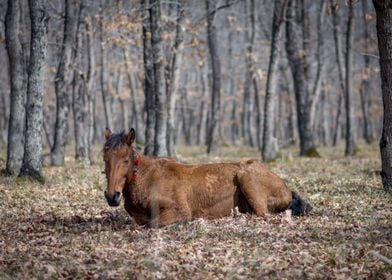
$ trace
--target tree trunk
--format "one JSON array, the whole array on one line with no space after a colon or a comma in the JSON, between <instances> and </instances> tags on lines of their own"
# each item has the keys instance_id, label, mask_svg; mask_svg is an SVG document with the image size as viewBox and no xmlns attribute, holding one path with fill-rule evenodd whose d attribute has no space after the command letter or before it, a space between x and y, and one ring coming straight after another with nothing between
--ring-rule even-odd
<instances>
[{"instance_id":1,"label":"tree trunk","mask_svg":"<svg viewBox=\"0 0 392 280\"><path fill-rule=\"evenodd\" d=\"M262 157L264 161L270 161L276 158L278 150L278 144L277 140L274 136L274 111L276 95L277 73L279 63L280 41L283 20L287 7L288 0L276 0L274 6L274 12L272 26L272 31L269 63L266 87L266 94L264 108L264 117L263 138Z\"/></svg>"},{"instance_id":2,"label":"tree trunk","mask_svg":"<svg viewBox=\"0 0 392 280\"><path fill-rule=\"evenodd\" d=\"M364 135L365 141L369 144L374 140L372 133L371 121L369 113L369 101L371 89L370 84L370 75L371 71L370 62L370 58L368 55L364 55L364 68L362 71L362 79L360 89L360 98L364 124L363 129L364 127ZM370 36L368 24L368 20L366 18L366 12L368 11L367 0L362 0L363 19L363 23L364 29L363 27L364 50L367 54L369 50L369 40Z\"/></svg>"},{"instance_id":3,"label":"tree trunk","mask_svg":"<svg viewBox=\"0 0 392 280\"><path fill-rule=\"evenodd\" d=\"M24 152L25 111L26 93L26 66L25 64L23 50L19 35L24 30L21 26L21 14L19 1L15 0L9 0L5 24L6 42L6 46L9 59L10 93L10 114L8 128L8 138L6 171L8 174L15 175L19 174L22 165Z\"/></svg>"},{"instance_id":4,"label":"tree trunk","mask_svg":"<svg viewBox=\"0 0 392 280\"><path fill-rule=\"evenodd\" d=\"M70 66L72 61L73 49L76 37L80 4L79 0L65 0L66 9L64 27L63 43L61 56L55 80L56 104L56 117L54 139L54 144L51 151L51 160L53 165L59 166L64 164L65 148L67 140L68 124L68 116L70 104L71 101L69 92L71 89L72 77L73 71Z\"/></svg>"},{"instance_id":5,"label":"tree trunk","mask_svg":"<svg viewBox=\"0 0 392 280\"><path fill-rule=\"evenodd\" d=\"M99 43L100 49L100 80L102 96L104 111L105 115L106 127L114 130L113 116L111 110L112 97L110 95L107 88L106 69L105 71L106 63L106 58L107 54L105 53L105 49L104 44L105 46L104 25L104 18L105 12L103 6L104 0L101 0L100 9L99 31L100 39L100 45Z\"/></svg>"},{"instance_id":6,"label":"tree trunk","mask_svg":"<svg viewBox=\"0 0 392 280\"><path fill-rule=\"evenodd\" d=\"M146 118L145 141L144 154L149 155L153 155L154 151L155 117L155 95L154 88L155 82L153 60L153 54L151 40L151 24L150 20L152 15L151 16L150 1L148 0L142 0L142 6L144 7L145 11L142 28L143 30L143 48L144 70L145 70L144 77L144 87L145 99L146 113L147 117Z\"/></svg>"},{"instance_id":7,"label":"tree trunk","mask_svg":"<svg viewBox=\"0 0 392 280\"><path fill-rule=\"evenodd\" d=\"M303 48L303 44L301 44L301 39L298 33L298 25L296 21L296 11L297 9L295 0L290 0L288 5L286 27L286 51L293 77L295 94L296 100L298 129L300 141L300 156L318 156L314 143L310 111L309 94L308 81L306 77L307 75L307 67Z\"/></svg>"},{"instance_id":8,"label":"tree trunk","mask_svg":"<svg viewBox=\"0 0 392 280\"><path fill-rule=\"evenodd\" d=\"M165 82L164 54L162 49L163 45L161 35L161 7L160 9L161 1L159 0L151 0L151 28L152 36L151 40L154 72L154 86L156 107L155 116L156 114L155 125L154 150L154 156L166 156L168 155L166 138L167 132L167 100Z\"/></svg>"},{"instance_id":9,"label":"tree trunk","mask_svg":"<svg viewBox=\"0 0 392 280\"><path fill-rule=\"evenodd\" d=\"M339 21L338 6L334 0L330 0L331 10L332 14L333 30L336 63L338 68L338 75L340 90L338 94L337 109L333 134L333 146L336 146L339 139L339 134L341 123L341 117L343 102L343 96L345 92L343 61L341 45L340 28Z\"/></svg>"},{"instance_id":10,"label":"tree trunk","mask_svg":"<svg viewBox=\"0 0 392 280\"><path fill-rule=\"evenodd\" d=\"M88 146L88 151L90 164L94 163L93 153L92 151L95 134L95 125L96 121L95 117L96 99L96 95L95 91L93 87L94 86L95 66L96 68L95 61L95 55L93 46L92 41L93 43L93 38L92 17L88 17L90 19L85 21L86 27L86 43L88 64L86 81L87 85L88 105L88 127L87 127L89 135L88 142L89 148Z\"/></svg>"},{"instance_id":11,"label":"tree trunk","mask_svg":"<svg viewBox=\"0 0 392 280\"><path fill-rule=\"evenodd\" d=\"M314 131L315 126L314 122L316 118L316 110L321 93L321 86L323 78L324 58L324 50L323 52L324 44L324 39L323 35L324 33L322 29L324 25L325 9L325 0L321 0L319 11L317 26L317 49L316 53L317 67L314 83L311 94L310 106L311 106L310 110L312 126Z\"/></svg>"},{"instance_id":12,"label":"tree trunk","mask_svg":"<svg viewBox=\"0 0 392 280\"><path fill-rule=\"evenodd\" d=\"M244 86L243 104L242 121L242 136L245 144L253 147L255 143L253 139L251 122L252 112L252 95L251 93L253 85L254 75L254 57L255 55L253 50L255 38L256 13L255 8L255 0L250 0L250 4L248 1L245 1L245 14L249 14L250 21L247 16L245 20L245 39L246 47L245 60L246 68Z\"/></svg>"},{"instance_id":13,"label":"tree trunk","mask_svg":"<svg viewBox=\"0 0 392 280\"><path fill-rule=\"evenodd\" d=\"M381 176L383 185L386 191L392 192L392 97L392 35L391 31L392 27L392 0L387 0L383 1L379 0L373 0L374 5L377 17L377 32L379 53L380 57L379 61L380 65L381 85L382 88L384 112L382 133L380 141L380 147L382 166Z\"/></svg>"},{"instance_id":14,"label":"tree trunk","mask_svg":"<svg viewBox=\"0 0 392 280\"><path fill-rule=\"evenodd\" d=\"M212 80L211 103L211 113L210 122L208 130L208 143L207 152L209 154L218 152L219 146L218 132L219 132L218 126L218 122L220 118L220 100L221 78L221 72L217 36L217 31L215 26L213 22L214 21L215 13L212 13L213 9L215 8L210 5L214 5L215 2L210 0L205 0L206 5L207 17L207 35L208 47L211 61L212 73Z\"/></svg>"},{"instance_id":15,"label":"tree trunk","mask_svg":"<svg viewBox=\"0 0 392 280\"><path fill-rule=\"evenodd\" d=\"M345 94L346 122L346 140L345 155L354 155L356 146L355 139L355 130L354 107L352 89L351 82L352 84L352 72L351 74L352 60L351 46L352 44L352 30L353 10L354 0L349 0L348 7L348 17L346 37L346 71L345 82L346 88Z\"/></svg>"},{"instance_id":16,"label":"tree trunk","mask_svg":"<svg viewBox=\"0 0 392 280\"><path fill-rule=\"evenodd\" d=\"M208 85L206 81L208 79L205 77L207 72L205 69L208 67L203 67L203 70L200 71L200 81L202 94L201 99L199 110L199 118L196 129L197 129L196 144L199 145L205 144L204 139L206 139L205 134L206 130L205 127L207 124L207 106L206 101L207 99Z\"/></svg>"},{"instance_id":17,"label":"tree trunk","mask_svg":"<svg viewBox=\"0 0 392 280\"><path fill-rule=\"evenodd\" d=\"M178 1L177 6L177 11L176 16L177 20L176 25L176 34L172 57L170 67L170 77L169 86L167 94L168 111L167 112L168 117L167 118L168 121L167 126L167 147L169 156L174 157L175 155L174 139L175 123L175 107L178 89L179 87L180 69L182 62L182 47L184 28L183 24L184 18L184 9L182 1Z\"/></svg>"},{"instance_id":18,"label":"tree trunk","mask_svg":"<svg viewBox=\"0 0 392 280\"><path fill-rule=\"evenodd\" d=\"M90 158L89 151L90 153L90 133L91 125L90 123L91 119L89 114L91 113L90 107L90 96L88 91L86 78L88 78L88 58L86 54L87 50L86 35L86 25L80 15L76 42L75 67L73 85L73 110L74 120L75 142L75 159L82 162L89 164ZM80 12L82 14L82 8Z\"/></svg>"},{"instance_id":19,"label":"tree trunk","mask_svg":"<svg viewBox=\"0 0 392 280\"><path fill-rule=\"evenodd\" d=\"M42 153L43 111L43 75L47 50L48 15L46 6L46 1L42 0L29 0L31 27L31 38L30 61L28 72L27 101L26 104L26 117L25 150L22 168L21 166L20 176L31 178L42 182L43 178L41 173L42 163L41 157Z\"/></svg>"}]
</instances>

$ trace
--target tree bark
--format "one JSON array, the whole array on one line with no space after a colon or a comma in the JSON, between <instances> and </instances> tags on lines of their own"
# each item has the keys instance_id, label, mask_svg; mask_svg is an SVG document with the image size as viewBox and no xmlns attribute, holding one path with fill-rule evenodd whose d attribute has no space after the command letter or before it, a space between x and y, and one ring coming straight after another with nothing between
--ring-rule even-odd
<instances>
[{"instance_id":1,"label":"tree bark","mask_svg":"<svg viewBox=\"0 0 392 280\"><path fill-rule=\"evenodd\" d=\"M142 0L142 6L144 7L145 11L142 28L143 30L143 49L144 71L145 69L144 78L144 91L145 95L146 117L145 141L144 154L149 155L153 155L154 151L155 117L155 94L154 92L155 78L153 62L153 56L151 40L151 17L150 0Z\"/></svg>"},{"instance_id":2,"label":"tree bark","mask_svg":"<svg viewBox=\"0 0 392 280\"><path fill-rule=\"evenodd\" d=\"M372 0L376 11L377 19L377 32L379 53L380 57L379 61L380 65L381 85L382 88L384 112L382 133L380 141L380 147L382 167L381 175L383 186L386 191L392 192L392 97L392 32L391 34L392 26L392 0L387 0L383 1L379 0Z\"/></svg>"},{"instance_id":3,"label":"tree bark","mask_svg":"<svg viewBox=\"0 0 392 280\"><path fill-rule=\"evenodd\" d=\"M161 7L160 9L161 1L159 0L151 0L151 25L152 39L151 37L154 73L154 86L156 107L155 116L156 114L155 125L154 150L154 156L168 156L166 137L167 135L167 112L168 108L165 81L164 57L162 48L163 46L161 35Z\"/></svg>"},{"instance_id":4,"label":"tree bark","mask_svg":"<svg viewBox=\"0 0 392 280\"><path fill-rule=\"evenodd\" d=\"M112 99L107 89L107 85L106 72L105 68L106 66L106 56L105 49L104 44L105 46L104 25L104 18L105 12L103 6L104 0L101 0L100 9L99 33L100 37L100 71L99 76L100 74L100 80L102 95L103 104L105 116L106 126L107 128L114 129L113 117L111 110L111 103Z\"/></svg>"},{"instance_id":5,"label":"tree bark","mask_svg":"<svg viewBox=\"0 0 392 280\"><path fill-rule=\"evenodd\" d=\"M255 8L255 0L250 0L250 3L245 2L245 14L249 14L250 19L249 21L247 17L245 20L245 30L246 28L245 37L246 49L245 58L246 70L245 74L244 89L243 101L242 124L242 136L245 144L253 147L255 145L252 132L251 118L252 116L252 96L251 92L253 84L254 76L254 57L255 55L253 50L254 46L255 38L256 13ZM249 8L247 4L250 4Z\"/></svg>"},{"instance_id":6,"label":"tree bark","mask_svg":"<svg viewBox=\"0 0 392 280\"><path fill-rule=\"evenodd\" d=\"M324 57L324 33L322 29L324 25L325 11L325 0L321 0L318 17L317 28L317 49L316 53L317 67L314 83L311 94L310 106L311 106L310 110L312 126L314 131L314 122L316 118L316 110L321 93L321 84L323 79Z\"/></svg>"},{"instance_id":7,"label":"tree bark","mask_svg":"<svg viewBox=\"0 0 392 280\"><path fill-rule=\"evenodd\" d=\"M183 1L177 1L176 16L177 19L176 24L176 34L175 41L173 49L173 53L170 66L170 77L168 90L167 95L168 110L167 113L168 117L167 118L168 121L167 126L167 147L169 156L174 157L175 155L174 139L175 123L175 106L178 93L181 65L183 56L182 51L183 39L184 35L183 35L185 27L183 26L184 18L184 12Z\"/></svg>"},{"instance_id":8,"label":"tree bark","mask_svg":"<svg viewBox=\"0 0 392 280\"><path fill-rule=\"evenodd\" d=\"M18 175L23 162L24 148L25 114L26 90L26 69L22 45L18 35L24 30L21 26L21 19L20 2L16 0L9 0L5 23L6 43L7 52L9 57L10 94L10 114L8 128L8 138L6 172L12 175Z\"/></svg>"},{"instance_id":9,"label":"tree bark","mask_svg":"<svg viewBox=\"0 0 392 280\"><path fill-rule=\"evenodd\" d=\"M126 70L128 82L130 88L131 100L132 118L132 122L136 131L136 143L141 143L142 141L142 137L140 131L140 112L138 107L137 94L137 88L136 83L135 74L130 63L128 54L125 48L123 48L123 56L126 66ZM131 128L130 127L126 127L126 131L127 131ZM127 123L129 123L128 120Z\"/></svg>"},{"instance_id":10,"label":"tree bark","mask_svg":"<svg viewBox=\"0 0 392 280\"><path fill-rule=\"evenodd\" d=\"M338 75L340 90L338 94L337 109L335 120L335 124L333 134L333 146L336 146L339 139L339 134L341 123L341 119L343 100L343 96L345 92L345 87L344 80L345 82L344 74L344 70L342 52L342 46L340 34L340 27L339 20L338 7L334 0L330 0L331 10L332 14L333 32L335 52L335 56L336 62L338 69Z\"/></svg>"},{"instance_id":11,"label":"tree bark","mask_svg":"<svg viewBox=\"0 0 392 280\"><path fill-rule=\"evenodd\" d=\"M91 156L89 154L91 150L90 131L92 124L90 123L93 119L90 116L91 112L91 93L88 89L89 69L89 65L87 52L86 31L86 25L83 19L82 12L83 9L80 9L79 24L77 34L75 57L75 65L73 85L73 111L74 119L75 141L75 160L89 164Z\"/></svg>"},{"instance_id":12,"label":"tree bark","mask_svg":"<svg viewBox=\"0 0 392 280\"><path fill-rule=\"evenodd\" d=\"M274 6L274 12L272 26L271 44L270 51L270 55L266 86L266 94L264 108L264 119L263 136L262 157L264 161L270 161L276 158L278 150L278 144L277 140L274 136L274 111L276 95L277 73L279 64L280 40L283 20L287 8L288 0L276 0Z\"/></svg>"},{"instance_id":13,"label":"tree bark","mask_svg":"<svg viewBox=\"0 0 392 280\"><path fill-rule=\"evenodd\" d=\"M364 55L364 67L362 71L362 79L360 89L360 94L361 106L363 117L364 125L363 127L364 131L364 135L365 141L369 144L374 140L373 137L370 115L369 114L369 101L371 89L370 84L370 75L371 69L370 62L370 58L368 55ZM363 30L364 50L367 54L369 50L369 42L370 34L369 32L368 21L366 17L367 10L368 12L367 0L362 0L363 22Z\"/></svg>"},{"instance_id":14,"label":"tree bark","mask_svg":"<svg viewBox=\"0 0 392 280\"><path fill-rule=\"evenodd\" d=\"M41 173L42 163L41 157L42 153L43 109L43 72L45 65L47 50L48 15L46 5L46 1L42 0L29 0L31 27L31 37L30 62L28 72L27 101L26 104L26 122L25 145L25 150L22 167L19 176L31 178L43 182L43 177Z\"/></svg>"},{"instance_id":15,"label":"tree bark","mask_svg":"<svg viewBox=\"0 0 392 280\"><path fill-rule=\"evenodd\" d=\"M79 0L65 0L66 9L64 27L63 43L61 56L55 80L56 104L56 117L54 139L54 144L51 151L51 160L53 165L59 166L64 164L65 148L67 140L68 124L68 117L71 100L69 92L71 89L71 85L73 78L73 71L71 68L73 49L76 37L80 4Z\"/></svg>"},{"instance_id":16,"label":"tree bark","mask_svg":"<svg viewBox=\"0 0 392 280\"><path fill-rule=\"evenodd\" d=\"M286 34L287 38L286 43L286 51L293 77L295 94L296 100L298 129L300 141L300 156L318 156L314 143L310 111L309 92L307 76L307 67L303 47L303 41L298 33L298 25L296 19L296 14L297 8L295 0L290 0L288 5L286 27Z\"/></svg>"},{"instance_id":17,"label":"tree bark","mask_svg":"<svg viewBox=\"0 0 392 280\"><path fill-rule=\"evenodd\" d=\"M221 70L219 54L217 36L217 31L214 22L215 13L211 13L214 9L213 5L214 1L209 0L205 0L206 5L207 17L207 35L208 47L211 60L212 74L212 80L211 103L211 116L208 131L209 136L207 145L207 153L209 154L218 152L219 146L219 141L218 136L219 131L218 127L220 118L220 101L221 79Z\"/></svg>"},{"instance_id":18,"label":"tree bark","mask_svg":"<svg viewBox=\"0 0 392 280\"><path fill-rule=\"evenodd\" d=\"M351 50L352 40L352 30L353 10L354 0L349 0L348 7L348 16L346 38L346 62L345 91L345 98L346 120L346 141L345 154L346 156L355 154L356 143L355 142L355 130L354 107L352 91L352 75L351 71L352 63L352 54Z\"/></svg>"},{"instance_id":19,"label":"tree bark","mask_svg":"<svg viewBox=\"0 0 392 280\"><path fill-rule=\"evenodd\" d=\"M96 68L95 59L95 54L93 46L93 30L92 17L90 16L85 20L86 28L86 42L88 65L86 81L87 85L88 103L88 127L87 127L89 135L88 144L89 145L88 150L90 164L94 163L93 153L92 151L95 134L95 125L96 121L95 117L96 99L96 94L94 88L93 89L94 84L95 68Z\"/></svg>"}]
</instances>

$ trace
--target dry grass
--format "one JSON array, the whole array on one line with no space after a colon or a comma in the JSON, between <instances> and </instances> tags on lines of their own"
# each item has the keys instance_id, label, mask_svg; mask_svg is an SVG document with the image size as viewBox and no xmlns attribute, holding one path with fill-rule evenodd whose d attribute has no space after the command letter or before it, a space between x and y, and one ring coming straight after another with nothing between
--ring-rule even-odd
<instances>
[{"instance_id":1,"label":"dry grass","mask_svg":"<svg viewBox=\"0 0 392 280\"><path fill-rule=\"evenodd\" d=\"M0 279L91 278L97 279L142 278L182 279L186 278L205 279L227 278L232 279L264 278L279 279L307 278L316 279L323 278L342 279L355 278L392 279L392 267L370 254L371 249L392 259L392 197L383 191L377 171L380 165L377 147L364 146L357 156L349 158L341 157L342 149L321 149L322 159L299 158L292 150L283 150L281 159L269 166L286 180L290 188L297 190L314 206L314 212L309 217L293 218L286 213L270 217L268 221L252 216L234 214L230 217L218 220L199 220L158 229L146 229L135 225L123 208L108 208L102 194L105 184L104 176L100 173L103 164L85 167L68 158L65 167L44 169L47 182L44 186L29 182L19 182L11 178L0 178ZM258 157L258 151L245 148L225 148L219 157L209 158L199 148L181 149L181 160L188 162L213 161L226 161ZM0 160L0 168L4 168L4 160Z\"/></svg>"}]
</instances>

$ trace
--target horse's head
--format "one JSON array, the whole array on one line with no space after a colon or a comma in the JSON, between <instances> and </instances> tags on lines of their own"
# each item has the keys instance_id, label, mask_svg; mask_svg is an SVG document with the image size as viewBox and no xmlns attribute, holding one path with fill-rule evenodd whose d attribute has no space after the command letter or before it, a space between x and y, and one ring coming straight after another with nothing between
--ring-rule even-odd
<instances>
[{"instance_id":1,"label":"horse's head","mask_svg":"<svg viewBox=\"0 0 392 280\"><path fill-rule=\"evenodd\" d=\"M109 129L105 129L105 133L106 142L104 146L103 155L105 166L105 173L107 181L107 188L104 193L107 201L110 206L119 206L121 201L122 193L124 187L127 180L132 173L131 171L133 163L131 158L133 151L132 144L135 139L135 131L132 127L128 134L124 133L113 134Z\"/></svg>"}]
</instances>

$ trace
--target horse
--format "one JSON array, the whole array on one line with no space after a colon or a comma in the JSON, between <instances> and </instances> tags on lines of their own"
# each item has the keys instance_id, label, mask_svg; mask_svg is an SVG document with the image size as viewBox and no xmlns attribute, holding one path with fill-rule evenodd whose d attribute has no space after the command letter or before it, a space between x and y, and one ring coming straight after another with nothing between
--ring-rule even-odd
<instances>
[{"instance_id":1,"label":"horse","mask_svg":"<svg viewBox=\"0 0 392 280\"><path fill-rule=\"evenodd\" d=\"M180 163L173 159L146 156L136 150L133 146L136 134L133 128L127 133L113 133L107 128L104 133L106 140L103 150L103 155L107 185L104 195L109 205L114 207L119 206L123 197L125 210L133 217L137 224L155 227L159 227L200 218L219 218L232 215L232 211L237 207L240 213L250 213L265 218L271 213L276 213L291 209L293 215L304 215L310 212L312 207L286 186L282 179L257 160L249 160L231 163L216 163L189 165Z\"/></svg>"}]
</instances>

